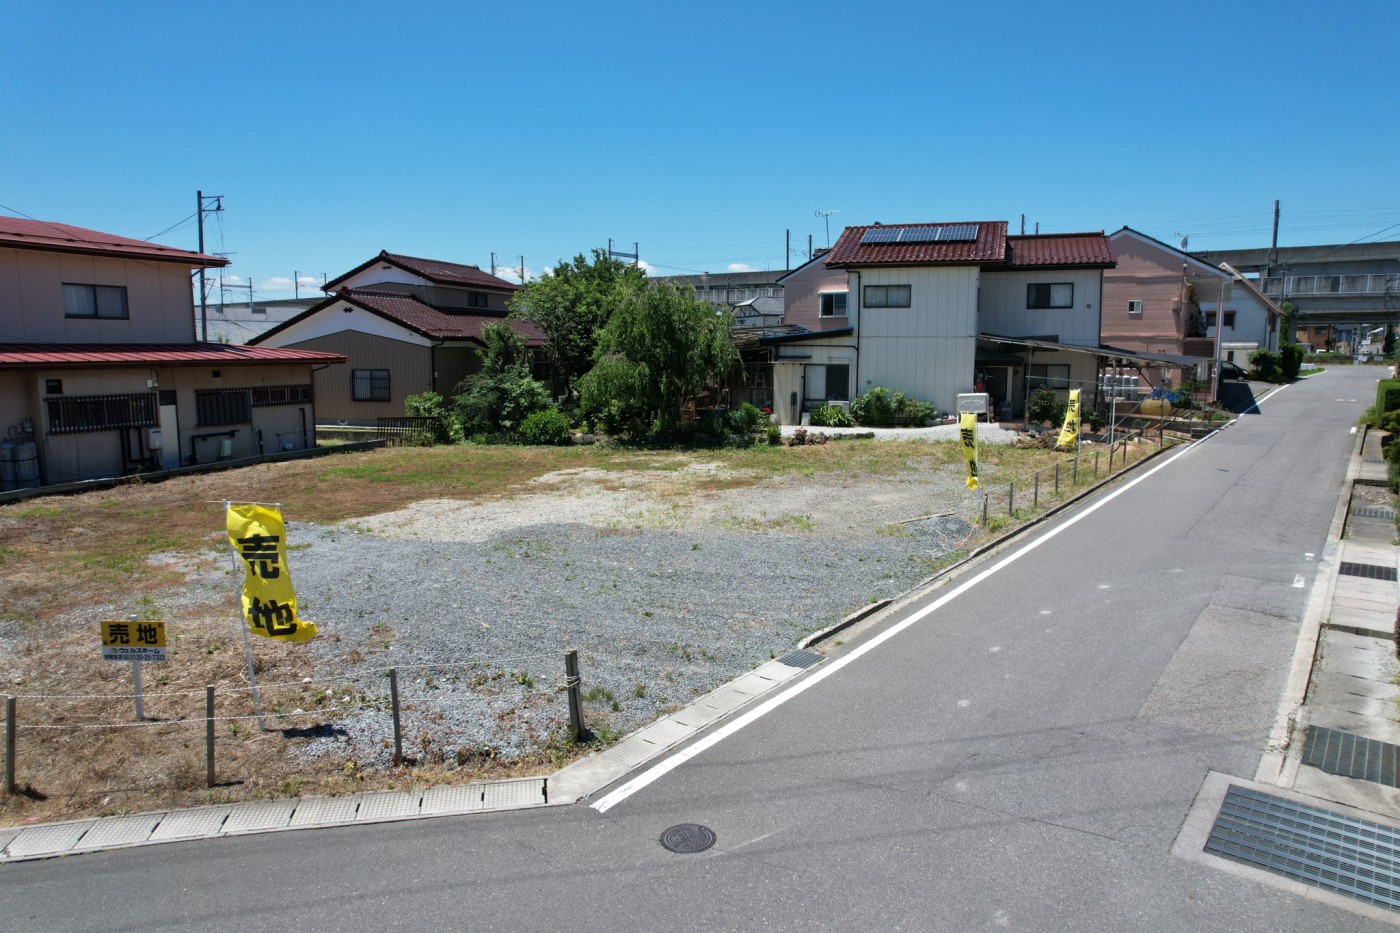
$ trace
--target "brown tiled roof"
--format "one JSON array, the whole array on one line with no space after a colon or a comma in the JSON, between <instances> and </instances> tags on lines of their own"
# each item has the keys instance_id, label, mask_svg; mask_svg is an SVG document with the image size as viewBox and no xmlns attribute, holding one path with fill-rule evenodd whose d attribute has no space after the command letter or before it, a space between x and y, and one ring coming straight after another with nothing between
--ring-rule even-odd
<instances>
[{"instance_id":1,"label":"brown tiled roof","mask_svg":"<svg viewBox=\"0 0 1400 933\"><path fill-rule=\"evenodd\" d=\"M1075 233L1011 236L1007 237L1008 265L1016 268L1029 267L1110 266L1116 264L1116 256L1109 238L1102 232Z\"/></svg>"},{"instance_id":2,"label":"brown tiled roof","mask_svg":"<svg viewBox=\"0 0 1400 933\"><path fill-rule=\"evenodd\" d=\"M341 291L335 298L349 302L400 324L424 336L436 339L465 339L483 343L482 328L487 325L504 321L506 317L468 313L457 313L432 307L410 296L356 289ZM511 330L523 337L528 346L538 346L548 342L545 334L533 324L513 319L508 321Z\"/></svg>"},{"instance_id":3,"label":"brown tiled roof","mask_svg":"<svg viewBox=\"0 0 1400 933\"><path fill-rule=\"evenodd\" d=\"M335 353L271 347L205 343L191 344L0 344L0 369L44 368L55 367L107 368L122 366L210 366L263 365L285 363L345 363L347 357Z\"/></svg>"},{"instance_id":4,"label":"brown tiled roof","mask_svg":"<svg viewBox=\"0 0 1400 933\"><path fill-rule=\"evenodd\" d=\"M329 282L322 288L333 292L340 283L377 263L386 262L418 275L436 284L462 286L472 286L503 291L517 291L522 287L483 271L476 266L390 253L382 250L377 256Z\"/></svg>"},{"instance_id":5,"label":"brown tiled roof","mask_svg":"<svg viewBox=\"0 0 1400 933\"><path fill-rule=\"evenodd\" d=\"M144 241L65 224L5 216L0 216L0 246L99 255L148 260L177 262L193 267L212 267L228 265L229 259L176 249Z\"/></svg>"},{"instance_id":6,"label":"brown tiled roof","mask_svg":"<svg viewBox=\"0 0 1400 933\"><path fill-rule=\"evenodd\" d=\"M827 266L965 264L999 263L1005 259L1008 224L1004 221L964 221L956 224L976 225L977 240L927 243L878 243L862 244L861 239L874 225L847 227L824 259ZM885 225L902 227L923 226L953 226L947 222L940 223Z\"/></svg>"}]
</instances>

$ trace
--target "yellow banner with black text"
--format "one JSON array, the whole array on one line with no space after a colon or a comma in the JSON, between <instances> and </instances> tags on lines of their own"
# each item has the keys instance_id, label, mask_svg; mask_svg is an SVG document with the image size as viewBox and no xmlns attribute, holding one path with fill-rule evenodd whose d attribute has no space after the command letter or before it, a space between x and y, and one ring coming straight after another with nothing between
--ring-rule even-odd
<instances>
[{"instance_id":1,"label":"yellow banner with black text","mask_svg":"<svg viewBox=\"0 0 1400 933\"><path fill-rule=\"evenodd\" d=\"M1069 398L1065 414L1062 430L1057 441L1057 448L1076 447L1080 432L1080 389L1069 389Z\"/></svg>"},{"instance_id":2,"label":"yellow banner with black text","mask_svg":"<svg viewBox=\"0 0 1400 933\"><path fill-rule=\"evenodd\" d=\"M977 429L977 413L965 412L960 415L960 442L968 473L967 484L968 489L978 489L980 484L979 475L978 453L976 433Z\"/></svg>"},{"instance_id":3,"label":"yellow banner with black text","mask_svg":"<svg viewBox=\"0 0 1400 933\"><path fill-rule=\"evenodd\" d=\"M298 618L296 598L286 560L286 543L283 519L278 509L256 504L230 504L227 511L227 529L230 542L246 571L241 597L244 617L252 633L282 641L306 642L317 636L316 624Z\"/></svg>"}]
</instances>

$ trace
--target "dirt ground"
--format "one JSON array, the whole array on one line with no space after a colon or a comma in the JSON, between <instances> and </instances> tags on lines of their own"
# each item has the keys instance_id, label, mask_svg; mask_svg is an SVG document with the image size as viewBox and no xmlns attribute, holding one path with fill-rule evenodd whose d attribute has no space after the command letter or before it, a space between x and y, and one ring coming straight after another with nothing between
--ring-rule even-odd
<instances>
[{"instance_id":1,"label":"dirt ground","mask_svg":"<svg viewBox=\"0 0 1400 933\"><path fill-rule=\"evenodd\" d=\"M908 519L946 511L975 515L955 444L843 442L811 448L686 453L516 448L387 450L252 467L64 497L43 497L0 508L0 689L18 698L17 797L0 797L0 825L279 796L408 787L550 771L588 749L559 742L522 758L471 757L425 766L370 769L352 757L326 756L308 763L295 752L327 727L334 711L381 702L381 698L313 674L306 656L257 638L250 643L264 710L281 714L265 732L253 718L235 586L192 586L190 581L233 581L223 529L223 501L281 501L285 514L320 523L340 523L385 537L472 541L497 531L549 521L622 529L711 528L766 534L881 535ZM144 664L146 724L134 724L130 665L101 661L95 621L133 616L164 619L174 632L166 664ZM1051 450L987 450L983 477L1015 478L1065 459ZM217 782L205 786L205 684L216 684ZM370 643L344 646L346 653L376 651Z\"/></svg>"}]
</instances>

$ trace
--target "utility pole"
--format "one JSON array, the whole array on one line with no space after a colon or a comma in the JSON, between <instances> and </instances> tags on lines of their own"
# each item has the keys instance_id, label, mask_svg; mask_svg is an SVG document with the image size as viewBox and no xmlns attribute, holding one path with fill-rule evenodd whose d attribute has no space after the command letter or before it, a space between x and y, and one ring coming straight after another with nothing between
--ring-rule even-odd
<instances>
[{"instance_id":1,"label":"utility pole","mask_svg":"<svg viewBox=\"0 0 1400 933\"><path fill-rule=\"evenodd\" d=\"M294 270L293 282L294 286L294 300L299 299L299 271Z\"/></svg>"},{"instance_id":2,"label":"utility pole","mask_svg":"<svg viewBox=\"0 0 1400 933\"><path fill-rule=\"evenodd\" d=\"M491 254L490 274L495 277L497 268L496 261L496 255L494 251Z\"/></svg>"},{"instance_id":3,"label":"utility pole","mask_svg":"<svg viewBox=\"0 0 1400 933\"><path fill-rule=\"evenodd\" d=\"M1278 231L1280 215L1280 201L1276 198L1274 207L1272 236L1271 247L1269 257L1269 265L1266 277L1272 274L1273 269L1277 262L1277 247Z\"/></svg>"},{"instance_id":4,"label":"utility pole","mask_svg":"<svg viewBox=\"0 0 1400 933\"><path fill-rule=\"evenodd\" d=\"M791 243L791 232L789 227L785 232L785 271L790 271Z\"/></svg>"},{"instance_id":5,"label":"utility pole","mask_svg":"<svg viewBox=\"0 0 1400 933\"><path fill-rule=\"evenodd\" d=\"M813 255L812 239L812 235L810 233L808 237L808 243L807 258L809 262Z\"/></svg>"},{"instance_id":6,"label":"utility pole","mask_svg":"<svg viewBox=\"0 0 1400 933\"><path fill-rule=\"evenodd\" d=\"M824 218L825 224L827 247L829 249L831 244L830 239L829 218L831 214L842 212L839 210L828 210L826 211L818 210L814 212L815 216L820 216Z\"/></svg>"},{"instance_id":7,"label":"utility pole","mask_svg":"<svg viewBox=\"0 0 1400 933\"><path fill-rule=\"evenodd\" d=\"M206 282L205 268L202 264L199 270L200 297L201 342L208 342L207 311ZM198 252L203 255L204 249L204 229L205 203L206 199L201 190L197 190L198 242ZM209 212L223 212L222 196L210 196L209 200L216 204Z\"/></svg>"}]
</instances>

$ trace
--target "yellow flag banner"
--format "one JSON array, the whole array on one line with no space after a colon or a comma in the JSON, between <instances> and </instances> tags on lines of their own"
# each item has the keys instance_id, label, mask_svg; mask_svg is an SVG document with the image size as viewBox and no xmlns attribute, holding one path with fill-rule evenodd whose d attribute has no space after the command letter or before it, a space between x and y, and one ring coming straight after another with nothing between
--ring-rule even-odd
<instances>
[{"instance_id":1,"label":"yellow flag banner","mask_svg":"<svg viewBox=\"0 0 1400 933\"><path fill-rule=\"evenodd\" d=\"M1071 389L1062 429L1056 444L1057 448L1072 447L1076 445L1080 431L1080 389Z\"/></svg>"},{"instance_id":2,"label":"yellow flag banner","mask_svg":"<svg viewBox=\"0 0 1400 933\"><path fill-rule=\"evenodd\" d=\"M963 454L967 467L968 474L967 489L976 489L980 486L976 436L977 414L964 411L960 416L960 440Z\"/></svg>"},{"instance_id":3,"label":"yellow flag banner","mask_svg":"<svg viewBox=\"0 0 1400 933\"><path fill-rule=\"evenodd\" d=\"M307 642L317 635L316 624L298 619L296 599L286 561L286 543L283 519L278 509L254 504L229 505L227 513L227 530L231 544L246 569L241 599L244 617L252 633L282 641Z\"/></svg>"}]
</instances>

